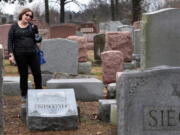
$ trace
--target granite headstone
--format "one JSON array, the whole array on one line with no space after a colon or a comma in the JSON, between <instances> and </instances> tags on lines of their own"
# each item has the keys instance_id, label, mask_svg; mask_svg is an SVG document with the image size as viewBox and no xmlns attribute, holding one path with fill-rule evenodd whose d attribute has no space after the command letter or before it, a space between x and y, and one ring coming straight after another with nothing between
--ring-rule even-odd
<instances>
[{"instance_id":1,"label":"granite headstone","mask_svg":"<svg viewBox=\"0 0 180 135\"><path fill-rule=\"evenodd\" d=\"M94 36L94 60L96 64L100 64L101 62L101 54L103 51L105 47L105 34L98 34Z\"/></svg>"},{"instance_id":2,"label":"granite headstone","mask_svg":"<svg viewBox=\"0 0 180 135\"><path fill-rule=\"evenodd\" d=\"M142 21L142 29L143 35L142 33L143 39L142 37L143 43L141 49L141 66L142 68L146 68L163 65L176 66L180 66L180 49L179 45L180 41L180 9L177 9L169 8L167 9L162 9L158 11L143 14Z\"/></svg>"},{"instance_id":3,"label":"granite headstone","mask_svg":"<svg viewBox=\"0 0 180 135\"><path fill-rule=\"evenodd\" d=\"M73 74L77 74L78 72L78 53L79 45L77 42L65 39L58 38L56 39L49 39L43 40L42 45L42 50L44 51L44 55L46 62L46 63L42 65L42 71L53 72L51 73L58 72Z\"/></svg>"},{"instance_id":4,"label":"granite headstone","mask_svg":"<svg viewBox=\"0 0 180 135\"><path fill-rule=\"evenodd\" d=\"M180 85L180 67L175 67L161 66L150 69L146 70L124 72L118 80L117 85L117 93L118 115L118 135L179 135L180 133Z\"/></svg>"},{"instance_id":5,"label":"granite headstone","mask_svg":"<svg viewBox=\"0 0 180 135\"><path fill-rule=\"evenodd\" d=\"M58 130L77 129L78 127L78 114L76 101L74 91L73 89L57 89L39 90L35 90L31 89L33 90L28 90L28 103L27 120L27 124L29 129L32 130Z\"/></svg>"}]
</instances>

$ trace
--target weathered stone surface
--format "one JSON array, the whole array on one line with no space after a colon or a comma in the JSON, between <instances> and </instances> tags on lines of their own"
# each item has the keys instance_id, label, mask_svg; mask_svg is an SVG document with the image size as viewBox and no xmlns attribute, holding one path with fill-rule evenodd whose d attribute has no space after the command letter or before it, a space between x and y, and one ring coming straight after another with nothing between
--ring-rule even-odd
<instances>
[{"instance_id":1,"label":"weathered stone surface","mask_svg":"<svg viewBox=\"0 0 180 135\"><path fill-rule=\"evenodd\" d=\"M102 66L103 78L103 82L107 84L108 83L112 83L116 81L116 73L119 72L123 71L123 65L124 61L123 63L124 59L123 54L121 51L117 51L113 50L111 51L106 51L102 53L101 52Z\"/></svg>"},{"instance_id":2,"label":"weathered stone surface","mask_svg":"<svg viewBox=\"0 0 180 135\"><path fill-rule=\"evenodd\" d=\"M79 52L78 61L81 62L87 62L88 58L87 51L86 43L87 45L87 38L86 37L76 36L71 36L67 37L67 39L75 41L79 43Z\"/></svg>"},{"instance_id":3,"label":"weathered stone surface","mask_svg":"<svg viewBox=\"0 0 180 135\"><path fill-rule=\"evenodd\" d=\"M103 51L105 47L105 34L96 34L98 35L94 36L94 60L96 64L101 64L101 54Z\"/></svg>"},{"instance_id":4,"label":"weathered stone surface","mask_svg":"<svg viewBox=\"0 0 180 135\"><path fill-rule=\"evenodd\" d=\"M48 81L47 82L47 86L49 89L66 88L74 88L76 97L77 100L90 101L95 101L102 98L103 96L103 85L102 81L99 80L94 78L83 78L79 79L52 79Z\"/></svg>"},{"instance_id":5,"label":"weathered stone surface","mask_svg":"<svg viewBox=\"0 0 180 135\"><path fill-rule=\"evenodd\" d=\"M110 83L109 85L108 83L107 89L108 93L106 94L108 94L108 98L112 99L116 97L116 83Z\"/></svg>"},{"instance_id":6,"label":"weathered stone surface","mask_svg":"<svg viewBox=\"0 0 180 135\"><path fill-rule=\"evenodd\" d=\"M102 99L100 100L99 101L99 114L98 115L100 120L107 122L110 122L110 113L111 109L110 111L111 104L115 104L116 102L116 100L114 99Z\"/></svg>"},{"instance_id":7,"label":"weathered stone surface","mask_svg":"<svg viewBox=\"0 0 180 135\"><path fill-rule=\"evenodd\" d=\"M146 70L134 71L128 72L124 72L118 81L117 86L117 94L118 116L118 135L176 135L180 134L180 129L179 131L180 124L179 120L180 108L179 110L180 104L180 97L179 93L180 87L180 67L168 67L162 66L164 67L157 67L152 69Z\"/></svg>"},{"instance_id":8,"label":"weathered stone surface","mask_svg":"<svg viewBox=\"0 0 180 135\"><path fill-rule=\"evenodd\" d=\"M91 62L81 62L79 63L78 64L78 73L81 74L90 74L92 65Z\"/></svg>"},{"instance_id":9,"label":"weathered stone surface","mask_svg":"<svg viewBox=\"0 0 180 135\"><path fill-rule=\"evenodd\" d=\"M180 66L180 49L179 45L180 41L179 34L180 36L180 9L175 9L169 8L171 9L163 9L155 12L144 14L142 18L143 32L143 40L141 56L141 67L143 68L147 68L162 65L176 66ZM161 21L162 22L164 23L162 25Z\"/></svg>"},{"instance_id":10,"label":"weathered stone surface","mask_svg":"<svg viewBox=\"0 0 180 135\"><path fill-rule=\"evenodd\" d=\"M117 104L111 104L110 118L110 123L113 125L117 125Z\"/></svg>"},{"instance_id":11,"label":"weathered stone surface","mask_svg":"<svg viewBox=\"0 0 180 135\"><path fill-rule=\"evenodd\" d=\"M21 95L20 88L20 77L14 76L3 76L3 94L6 96L19 96ZM32 88L32 84L31 81L28 81L28 88Z\"/></svg>"},{"instance_id":12,"label":"weathered stone surface","mask_svg":"<svg viewBox=\"0 0 180 135\"><path fill-rule=\"evenodd\" d=\"M2 45L0 43L0 135L3 135L4 119L3 116L3 88L2 90L3 86L3 80L2 76L3 66L3 53L4 53Z\"/></svg>"},{"instance_id":13,"label":"weathered stone surface","mask_svg":"<svg viewBox=\"0 0 180 135\"><path fill-rule=\"evenodd\" d=\"M77 108L74 91L73 89L50 89L45 91L39 90L29 90L28 93L28 106L27 121L27 125L30 130L60 130L77 129L78 127L78 113Z\"/></svg>"},{"instance_id":14,"label":"weathered stone surface","mask_svg":"<svg viewBox=\"0 0 180 135\"><path fill-rule=\"evenodd\" d=\"M112 50L118 50L122 52L124 57L124 61L131 61L132 59L133 48L131 36L131 33L127 31L123 31L125 32L107 32L106 35L105 39L106 39L105 51Z\"/></svg>"},{"instance_id":15,"label":"weathered stone surface","mask_svg":"<svg viewBox=\"0 0 180 135\"><path fill-rule=\"evenodd\" d=\"M60 72L64 73L77 74L78 70L78 52L79 46L77 42L69 40L58 38L57 39L53 39L43 40L42 45L42 50L44 51L45 57L44 55L46 62L47 60L46 64L41 65L42 71L54 72Z\"/></svg>"}]
</instances>

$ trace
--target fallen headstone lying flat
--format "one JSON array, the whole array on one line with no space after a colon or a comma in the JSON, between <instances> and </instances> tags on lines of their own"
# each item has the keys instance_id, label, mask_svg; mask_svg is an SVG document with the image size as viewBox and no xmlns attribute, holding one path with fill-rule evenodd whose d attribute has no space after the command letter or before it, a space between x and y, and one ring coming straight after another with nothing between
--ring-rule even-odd
<instances>
[{"instance_id":1,"label":"fallen headstone lying flat","mask_svg":"<svg viewBox=\"0 0 180 135\"><path fill-rule=\"evenodd\" d=\"M74 88L75 92L75 95L77 100L90 101L95 101L103 98L103 85L102 81L99 80L94 78L83 78L79 79L52 79L48 81L47 82L47 87L50 89L68 88Z\"/></svg>"},{"instance_id":2,"label":"fallen headstone lying flat","mask_svg":"<svg viewBox=\"0 0 180 135\"><path fill-rule=\"evenodd\" d=\"M30 89L32 90L28 90L28 101L27 124L29 129L32 130L60 130L77 129L78 127L78 113L77 108L74 91L73 89L56 89L40 90L36 90Z\"/></svg>"},{"instance_id":3,"label":"fallen headstone lying flat","mask_svg":"<svg viewBox=\"0 0 180 135\"><path fill-rule=\"evenodd\" d=\"M17 76L3 76L3 94L6 96L19 96L21 95L20 88L20 78ZM32 84L31 81L28 81L28 87L31 88L32 88Z\"/></svg>"}]
</instances>

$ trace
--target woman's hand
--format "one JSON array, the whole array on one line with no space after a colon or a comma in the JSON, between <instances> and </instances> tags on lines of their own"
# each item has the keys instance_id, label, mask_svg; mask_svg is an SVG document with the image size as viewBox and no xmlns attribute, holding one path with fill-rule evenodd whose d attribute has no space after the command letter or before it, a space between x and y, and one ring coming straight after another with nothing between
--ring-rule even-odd
<instances>
[{"instance_id":1,"label":"woman's hand","mask_svg":"<svg viewBox=\"0 0 180 135\"><path fill-rule=\"evenodd\" d=\"M9 53L9 60L11 64L16 65L16 63L13 53Z\"/></svg>"}]
</instances>

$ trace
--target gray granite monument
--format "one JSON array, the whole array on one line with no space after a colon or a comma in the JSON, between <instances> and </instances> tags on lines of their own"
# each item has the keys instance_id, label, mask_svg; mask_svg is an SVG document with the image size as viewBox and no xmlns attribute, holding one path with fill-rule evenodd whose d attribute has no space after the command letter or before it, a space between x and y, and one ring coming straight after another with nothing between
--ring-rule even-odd
<instances>
[{"instance_id":1,"label":"gray granite monument","mask_svg":"<svg viewBox=\"0 0 180 135\"><path fill-rule=\"evenodd\" d=\"M124 72L118 80L117 85L117 93L118 115L118 135L180 135L180 74L180 67L172 67L162 66L142 71L138 71Z\"/></svg>"},{"instance_id":2,"label":"gray granite monument","mask_svg":"<svg viewBox=\"0 0 180 135\"><path fill-rule=\"evenodd\" d=\"M143 43L141 49L141 67L143 68L147 68L162 65L176 66L180 66L180 49L179 45L180 41L180 9L177 9L170 8L166 9L161 9L161 10L149 13L143 14L142 21L143 31L142 29L143 35Z\"/></svg>"},{"instance_id":3,"label":"gray granite monument","mask_svg":"<svg viewBox=\"0 0 180 135\"><path fill-rule=\"evenodd\" d=\"M56 39L49 39L43 40L42 45L42 50L44 51L44 55L46 62L46 63L42 65L42 71L50 72L54 73L55 72L59 72L73 74L77 74L78 72L78 53L79 45L77 42L69 40L58 38Z\"/></svg>"}]
</instances>

